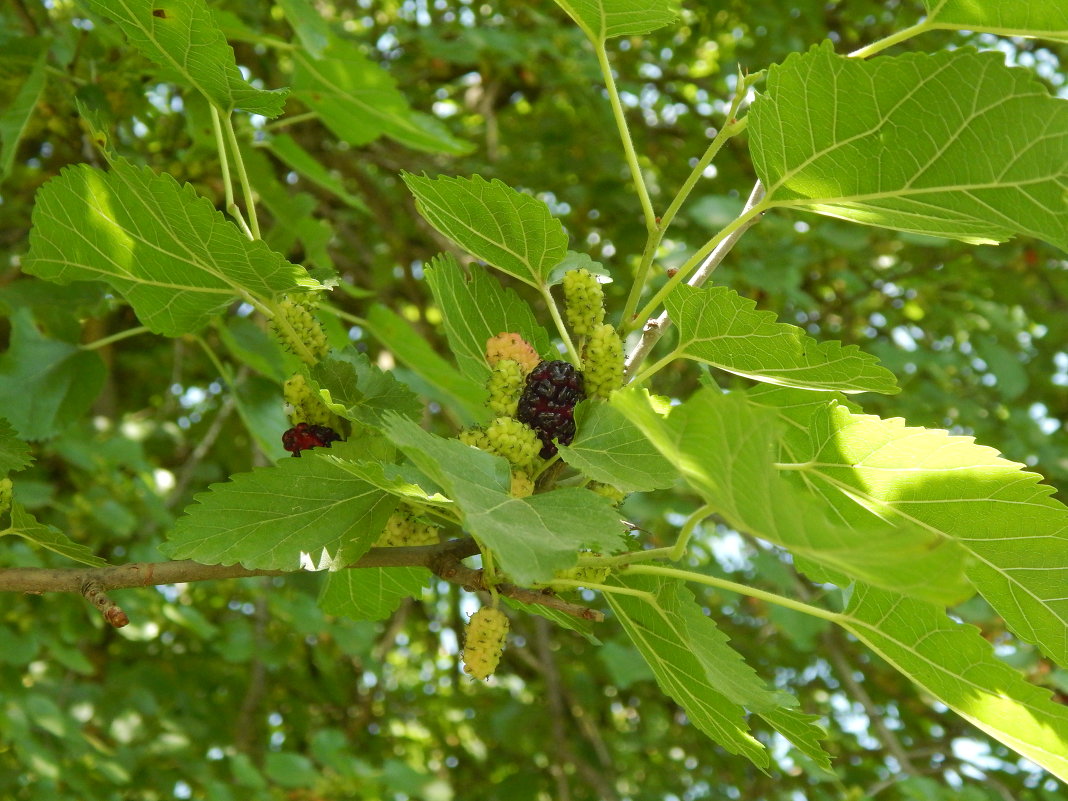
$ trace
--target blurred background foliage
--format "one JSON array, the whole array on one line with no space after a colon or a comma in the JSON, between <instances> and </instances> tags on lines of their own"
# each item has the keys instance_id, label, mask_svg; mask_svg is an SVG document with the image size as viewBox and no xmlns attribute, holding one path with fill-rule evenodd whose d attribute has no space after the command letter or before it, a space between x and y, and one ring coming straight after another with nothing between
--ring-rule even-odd
<instances>
[{"instance_id":1,"label":"blurred background foliage","mask_svg":"<svg viewBox=\"0 0 1068 801\"><path fill-rule=\"evenodd\" d=\"M532 617L517 616L501 670L488 686L472 682L457 669L457 633L475 603L453 587L435 586L382 623L328 618L317 608L318 578L310 575L116 592L134 623L110 631L81 598L8 596L0 609L0 798L37 799L428 799L766 799L772 801L839 799L1064 799L1066 790L926 697L848 638L796 613L708 590L704 600L735 646L770 682L798 693L804 710L824 717L838 776L824 775L770 732L761 734L775 754L770 775L722 752L686 723L610 619L595 630L601 646ZM639 205L628 181L593 56L580 34L550 0L503 4L461 0L225 1L211 3L248 75L268 89L292 84L295 42L314 49L333 34L388 71L416 111L438 120L439 147L414 148L386 137L353 146L329 130L293 96L280 120L238 119L270 244L313 270L336 270L343 282L330 303L345 314L331 328L389 366L391 358L362 321L373 302L394 310L440 351L445 341L421 275L422 262L448 245L416 216L399 171L495 177L544 199L567 226L574 247L605 263L617 279L608 292L618 310L645 241ZM1045 243L1017 240L996 249L903 235L813 216L774 214L747 235L715 276L818 337L841 339L875 353L900 377L901 396L861 398L866 411L969 434L1068 487L1068 451L1061 419L1068 405L1068 261ZM206 484L280 456L282 355L251 319L235 313L218 331L174 341L143 334L90 349L107 369L68 390L86 414L57 420L34 445L36 464L16 477L16 496L39 517L114 562L159 560L156 546L177 515ZM11 107L42 57L44 84L20 137L4 122L0 222L0 398L8 410L23 404L33 340L93 344L139 325L103 284L47 285L21 275L35 190L69 163L100 163L77 103L104 128L118 153L189 183L221 207L223 187L207 109L160 78L113 27L70 0L12 0L0 8L0 109ZM910 0L706 0L686 3L681 24L646 37L612 41L611 50L636 144L658 207L664 208L719 125L740 70L756 71L829 36L843 53L915 22L923 6ZM743 135L724 150L670 232L657 265L661 272L684 260L738 210L754 180ZM776 551L709 522L695 540L694 565L789 595L812 593ZM1065 95L1064 45L944 33L901 46L927 49L968 44L1001 50ZM1068 698L1068 675L1007 634L986 606L975 600L955 612L981 628L1005 659ZM667 543L697 500L676 492L630 498L624 510L651 543ZM66 565L61 559L5 541L0 565ZM663 375L662 391L685 397L703 378L691 364ZM427 421L444 429L452 423L431 403ZM323 170L294 161L297 145Z\"/></svg>"}]
</instances>

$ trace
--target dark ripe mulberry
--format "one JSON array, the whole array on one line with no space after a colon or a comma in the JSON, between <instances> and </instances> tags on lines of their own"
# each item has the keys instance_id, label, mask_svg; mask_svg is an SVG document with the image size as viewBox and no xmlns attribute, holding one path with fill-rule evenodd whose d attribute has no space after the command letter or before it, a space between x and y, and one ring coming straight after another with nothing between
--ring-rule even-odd
<instances>
[{"instance_id":1,"label":"dark ripe mulberry","mask_svg":"<svg viewBox=\"0 0 1068 801\"><path fill-rule=\"evenodd\" d=\"M302 422L284 432L282 436L282 442L285 450L290 451L294 457L299 457L302 450L318 447L330 447L331 443L342 440L340 436L331 428L321 425L314 425Z\"/></svg>"},{"instance_id":2,"label":"dark ripe mulberry","mask_svg":"<svg viewBox=\"0 0 1068 801\"><path fill-rule=\"evenodd\" d=\"M558 452L553 440L565 445L572 443L576 430L573 413L575 405L585 398L584 377L572 364L559 360L541 362L526 376L526 385L518 403L516 418L534 429L543 445L539 455L543 458L550 458Z\"/></svg>"}]
</instances>

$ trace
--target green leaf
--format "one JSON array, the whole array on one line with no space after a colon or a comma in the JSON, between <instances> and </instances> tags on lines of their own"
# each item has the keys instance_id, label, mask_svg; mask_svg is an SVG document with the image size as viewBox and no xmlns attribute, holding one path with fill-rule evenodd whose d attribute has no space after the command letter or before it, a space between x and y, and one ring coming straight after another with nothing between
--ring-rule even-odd
<instances>
[{"instance_id":1,"label":"green leaf","mask_svg":"<svg viewBox=\"0 0 1068 801\"><path fill-rule=\"evenodd\" d=\"M416 199L417 210L438 231L481 260L536 288L546 285L553 268L567 256L568 237L560 221L554 218L546 205L532 196L521 193L498 180L487 181L476 174L470 178L441 176L435 179L404 172L402 177Z\"/></svg>"},{"instance_id":2,"label":"green leaf","mask_svg":"<svg viewBox=\"0 0 1068 801\"><path fill-rule=\"evenodd\" d=\"M1053 488L1040 483L1041 476L1022 470L1024 466L1001 458L996 450L976 444L972 437L950 436L945 431L906 426L903 420L853 414L831 403L813 418L810 447L791 455L797 462L796 477L848 519L860 508L885 520L902 520L927 530L967 555L966 576L1018 636L1035 644L1060 665L1068 662L1068 508L1053 498Z\"/></svg>"},{"instance_id":3,"label":"green leaf","mask_svg":"<svg viewBox=\"0 0 1068 801\"><path fill-rule=\"evenodd\" d=\"M287 20L297 34L303 47L314 57L319 57L329 45L331 40L331 34L330 27L319 13L310 0L278 0Z\"/></svg>"},{"instance_id":4,"label":"green leaf","mask_svg":"<svg viewBox=\"0 0 1068 801\"><path fill-rule=\"evenodd\" d=\"M913 53L864 61L835 55L828 41L804 54L795 54L769 70L766 94L754 103L748 118L755 169L767 188L766 202L772 206L804 209L867 224L978 243L997 243L1017 234L1036 236L1068 250L1068 200L1063 189L1068 175L1068 103L1052 97L1029 70L1006 68L1000 51L979 53L966 49L929 54Z\"/></svg>"},{"instance_id":5,"label":"green leaf","mask_svg":"<svg viewBox=\"0 0 1068 801\"><path fill-rule=\"evenodd\" d=\"M105 560L94 555L88 547L74 542L66 535L54 526L41 524L17 501L13 501L11 507L11 526L5 530L0 530L0 536L13 535L21 537L34 545L51 551L82 564L97 567L108 564Z\"/></svg>"},{"instance_id":6,"label":"green leaf","mask_svg":"<svg viewBox=\"0 0 1068 801\"><path fill-rule=\"evenodd\" d=\"M21 309L10 318L12 326L10 346L0 357L0 408L22 438L34 440L52 437L87 411L103 386L106 374L104 364L97 353L83 350L72 344L46 338L37 329L28 309Z\"/></svg>"},{"instance_id":7,"label":"green leaf","mask_svg":"<svg viewBox=\"0 0 1068 801\"><path fill-rule=\"evenodd\" d=\"M564 628L578 633L591 643L595 645L600 645L600 641L593 633L594 627L592 621L577 618L555 609L538 604L530 604L501 595L500 600L513 609L526 613L538 615Z\"/></svg>"},{"instance_id":8,"label":"green leaf","mask_svg":"<svg viewBox=\"0 0 1068 801\"><path fill-rule=\"evenodd\" d=\"M453 137L442 123L435 118L412 111L405 96L398 90L391 75L364 55L350 43L335 40L318 59L302 51L294 52L293 95L319 115L322 121L338 138L355 146L362 146L384 135L414 149L460 155L472 149L469 144Z\"/></svg>"},{"instance_id":9,"label":"green leaf","mask_svg":"<svg viewBox=\"0 0 1068 801\"><path fill-rule=\"evenodd\" d=\"M679 16L677 0L555 0L559 4L594 43L601 43L611 37L642 35L675 22Z\"/></svg>"},{"instance_id":10,"label":"green leaf","mask_svg":"<svg viewBox=\"0 0 1068 801\"><path fill-rule=\"evenodd\" d=\"M834 390L851 393L869 391L891 394L899 391L893 374L878 364L878 360L853 345L843 346L837 341L819 342L808 336L799 327L777 322L774 313L756 310L754 302L725 287L713 286L698 289L681 284L665 301L670 318L679 327L678 355L704 362L725 371L767 383L817 390Z\"/></svg>"},{"instance_id":11,"label":"green leaf","mask_svg":"<svg viewBox=\"0 0 1068 801\"><path fill-rule=\"evenodd\" d=\"M425 278L442 312L447 339L461 372L479 385L483 385L491 373L485 354L486 343L489 338L505 332L519 333L543 357L552 350L549 337L537 321L529 306L511 289L504 289L483 267L471 266L468 278L454 257L446 253L434 258L425 269Z\"/></svg>"},{"instance_id":12,"label":"green leaf","mask_svg":"<svg viewBox=\"0 0 1068 801\"><path fill-rule=\"evenodd\" d=\"M28 273L63 284L80 280L104 280L127 298L143 323L156 333L174 337L199 330L237 298L250 295L268 298L279 291L320 286L302 268L289 262L259 241L250 241L189 184L180 187L170 175L156 176L148 167L136 168L124 159L117 159L108 173L83 165L66 168L38 191L32 218L29 255L23 269Z\"/></svg>"},{"instance_id":13,"label":"green leaf","mask_svg":"<svg viewBox=\"0 0 1068 801\"><path fill-rule=\"evenodd\" d=\"M20 140L45 86L48 49L42 39L20 39L4 43L4 52L0 57L0 76L4 79L0 87L0 182L8 176L14 163Z\"/></svg>"},{"instance_id":14,"label":"green leaf","mask_svg":"<svg viewBox=\"0 0 1068 801\"><path fill-rule=\"evenodd\" d=\"M360 620L380 620L389 616L406 597L419 597L423 587L429 583L432 574L426 569L419 567L388 567L384 568L364 568L338 571L327 575L319 600L320 607L329 614Z\"/></svg>"},{"instance_id":15,"label":"green leaf","mask_svg":"<svg viewBox=\"0 0 1068 801\"><path fill-rule=\"evenodd\" d=\"M161 67L166 78L199 91L220 109L226 112L237 109L270 117L278 116L282 111L288 90L261 90L255 88L242 78L232 50L215 21L211 9L204 0L168 0L164 3L157 0L87 0L91 10L115 22L137 50Z\"/></svg>"},{"instance_id":16,"label":"green leaf","mask_svg":"<svg viewBox=\"0 0 1068 801\"><path fill-rule=\"evenodd\" d=\"M392 376L371 363L368 357L352 348L341 351L334 351L310 370L311 379L317 384L327 405L336 413L346 418L377 428L382 426L384 416L391 411L410 417L416 417L422 413L422 401Z\"/></svg>"},{"instance_id":17,"label":"green leaf","mask_svg":"<svg viewBox=\"0 0 1068 801\"><path fill-rule=\"evenodd\" d=\"M872 513L841 518L836 509L782 478L773 460L779 435L775 413L751 407L742 393L723 394L713 390L701 390L665 418L656 413L639 391L625 390L614 394L611 403L632 421L729 525L789 549L796 555L858 579L937 602L956 603L974 593L964 574L962 550L921 526L901 521L885 521Z\"/></svg>"},{"instance_id":18,"label":"green leaf","mask_svg":"<svg viewBox=\"0 0 1068 801\"><path fill-rule=\"evenodd\" d=\"M559 447L563 461L595 480L613 485L626 492L642 492L673 487L678 472L644 436L640 430L617 410L608 404L584 401L574 410L578 433L572 445Z\"/></svg>"},{"instance_id":19,"label":"green leaf","mask_svg":"<svg viewBox=\"0 0 1068 801\"><path fill-rule=\"evenodd\" d=\"M993 33L1002 36L1033 37L1068 42L1068 7L1049 0L1020 0L1010 3L987 0L983 4L973 0L923 0L928 14L925 24L930 27Z\"/></svg>"},{"instance_id":20,"label":"green leaf","mask_svg":"<svg viewBox=\"0 0 1068 801\"><path fill-rule=\"evenodd\" d=\"M160 550L172 559L193 559L205 564L241 564L250 569L296 570L302 568L342 567L356 560L377 540L396 504L397 499L349 473L327 459L318 458L314 450L298 458L283 458L276 466L264 467L232 476L228 482L212 485L207 492L196 495L196 502L177 523Z\"/></svg>"},{"instance_id":21,"label":"green leaf","mask_svg":"<svg viewBox=\"0 0 1068 801\"><path fill-rule=\"evenodd\" d=\"M457 440L437 437L423 430L413 422L394 415L387 419L385 433L401 451L452 497L463 516L464 528L492 550L502 570L518 584L527 585L551 580L555 571L574 566L579 549L590 549L605 553L618 552L624 548L623 524L609 500L584 489L568 488L520 499L508 495L509 469L504 460L463 444Z\"/></svg>"},{"instance_id":22,"label":"green leaf","mask_svg":"<svg viewBox=\"0 0 1068 801\"><path fill-rule=\"evenodd\" d=\"M819 724L820 716L806 714L791 708L780 707L758 713L762 718L800 751L811 759L821 770L832 771L830 756L819 742L827 736L825 731Z\"/></svg>"},{"instance_id":23,"label":"green leaf","mask_svg":"<svg viewBox=\"0 0 1068 801\"><path fill-rule=\"evenodd\" d=\"M406 320L384 305L374 304L366 315L367 329L403 363L438 391L441 396L440 400L459 413L466 423L484 420L487 415L485 404L487 394L484 388L461 374L435 350Z\"/></svg>"},{"instance_id":24,"label":"green leaf","mask_svg":"<svg viewBox=\"0 0 1068 801\"><path fill-rule=\"evenodd\" d=\"M21 470L33 462L33 458L28 445L19 436L11 424L7 419L0 417L0 479L9 473Z\"/></svg>"},{"instance_id":25,"label":"green leaf","mask_svg":"<svg viewBox=\"0 0 1068 801\"><path fill-rule=\"evenodd\" d=\"M1028 683L1018 672L996 657L990 645L974 626L952 622L936 606L861 585L854 590L850 603L840 618L843 626L915 683L970 722L1060 778L1068 781L1068 707L1051 702L1049 691Z\"/></svg>"},{"instance_id":26,"label":"green leaf","mask_svg":"<svg viewBox=\"0 0 1068 801\"><path fill-rule=\"evenodd\" d=\"M649 594L647 598L606 591L605 597L627 634L649 664L661 689L682 707L693 724L730 753L745 756L762 769L769 765L769 757L763 746L749 734L742 705L726 696L718 682L722 677L720 669L710 675L709 669L720 665L724 657L718 646L725 646L725 638L717 632L717 645L703 637L694 639L694 630L699 630L695 616L699 616L714 630L714 625L697 607L692 595L680 582L650 577L629 576L609 580L624 588ZM734 686L740 693L747 689L757 698L767 691L756 682ZM735 672L739 664L737 653L724 663L728 672Z\"/></svg>"},{"instance_id":27,"label":"green leaf","mask_svg":"<svg viewBox=\"0 0 1068 801\"><path fill-rule=\"evenodd\" d=\"M275 134L268 139L265 146L272 154L309 181L333 194L351 207L367 212L368 208L362 200L345 189L340 179L327 170L322 163L300 146L293 138L286 134Z\"/></svg>"}]
</instances>

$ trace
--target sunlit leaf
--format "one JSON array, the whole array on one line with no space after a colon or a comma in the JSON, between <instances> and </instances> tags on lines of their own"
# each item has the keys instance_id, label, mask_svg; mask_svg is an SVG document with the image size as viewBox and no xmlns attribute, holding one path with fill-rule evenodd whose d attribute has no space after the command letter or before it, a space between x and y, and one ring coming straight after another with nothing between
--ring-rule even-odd
<instances>
[{"instance_id":1,"label":"sunlit leaf","mask_svg":"<svg viewBox=\"0 0 1068 801\"><path fill-rule=\"evenodd\" d=\"M677 0L555 0L587 35L593 42L602 42L608 38L620 36L632 36L648 33L676 21L679 15Z\"/></svg>"},{"instance_id":2,"label":"sunlit leaf","mask_svg":"<svg viewBox=\"0 0 1068 801\"><path fill-rule=\"evenodd\" d=\"M0 530L0 536L9 535L19 536L35 546L49 550L77 562L94 567L98 567L106 564L105 560L93 554L89 548L73 541L65 534L54 526L41 524L16 501L11 504L11 524L7 530Z\"/></svg>"},{"instance_id":3,"label":"sunlit leaf","mask_svg":"<svg viewBox=\"0 0 1068 801\"><path fill-rule=\"evenodd\" d=\"M1015 0L1009 3L1002 0L923 0L928 15L926 23L932 27L994 33L1003 36L1033 37L1068 42L1068 6L1049 0Z\"/></svg>"}]
</instances>

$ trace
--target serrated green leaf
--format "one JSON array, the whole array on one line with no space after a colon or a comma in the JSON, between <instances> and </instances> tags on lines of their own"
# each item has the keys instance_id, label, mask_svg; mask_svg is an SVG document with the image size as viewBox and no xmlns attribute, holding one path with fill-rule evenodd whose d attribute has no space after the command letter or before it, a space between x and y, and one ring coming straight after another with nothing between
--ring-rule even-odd
<instances>
[{"instance_id":1,"label":"serrated green leaf","mask_svg":"<svg viewBox=\"0 0 1068 801\"><path fill-rule=\"evenodd\" d=\"M546 283L553 269L567 254L568 237L560 221L554 218L546 205L532 196L521 193L496 179L488 181L477 175L468 178L440 176L434 179L405 172L402 177L416 199L417 210L437 230L476 257L533 287L541 287Z\"/></svg>"},{"instance_id":2,"label":"serrated green leaf","mask_svg":"<svg viewBox=\"0 0 1068 801\"><path fill-rule=\"evenodd\" d=\"M625 588L651 594L649 598L606 592L605 597L627 634L649 664L660 688L685 710L691 722L730 753L745 756L763 770L769 765L769 757L763 746L749 734L742 706L724 695L716 680L708 674L708 666L717 662L716 655L702 650L703 644L692 640L687 611L691 607L703 617L692 596L679 582L649 577L627 576L609 580Z\"/></svg>"},{"instance_id":3,"label":"serrated green leaf","mask_svg":"<svg viewBox=\"0 0 1068 801\"><path fill-rule=\"evenodd\" d=\"M284 107L287 90L257 90L241 77L233 51L215 21L211 10L204 0L168 0L164 5L155 0L87 0L91 10L115 22L125 34L133 46L160 67L167 78L200 92L223 111L238 109L270 117L278 116Z\"/></svg>"},{"instance_id":4,"label":"serrated green leaf","mask_svg":"<svg viewBox=\"0 0 1068 801\"><path fill-rule=\"evenodd\" d=\"M630 421L609 404L584 401L574 410L578 434L571 445L558 447L563 461L595 480L613 485L626 492L645 491L669 488L675 484L677 473L673 467Z\"/></svg>"},{"instance_id":5,"label":"serrated green leaf","mask_svg":"<svg viewBox=\"0 0 1068 801\"><path fill-rule=\"evenodd\" d=\"M821 744L821 740L826 739L826 732L819 724L820 716L805 714L796 709L780 707L758 713L762 718L800 751L811 759L820 768L826 771L832 770L830 756Z\"/></svg>"},{"instance_id":6,"label":"serrated green leaf","mask_svg":"<svg viewBox=\"0 0 1068 801\"><path fill-rule=\"evenodd\" d=\"M369 211L365 203L358 197L347 191L340 180L327 170L323 164L302 147L288 134L277 134L270 137L264 145L271 153L292 169L314 184L332 193L351 207L365 212Z\"/></svg>"},{"instance_id":7,"label":"serrated green leaf","mask_svg":"<svg viewBox=\"0 0 1068 801\"><path fill-rule=\"evenodd\" d=\"M462 375L401 317L385 306L376 303L366 315L367 329L403 363L437 390L441 396L440 400L459 413L466 423L485 420L487 413L485 402L487 394L483 387Z\"/></svg>"},{"instance_id":8,"label":"serrated green leaf","mask_svg":"<svg viewBox=\"0 0 1068 801\"><path fill-rule=\"evenodd\" d=\"M414 418L422 412L422 401L392 376L371 363L368 357L352 348L341 351L334 351L310 370L310 377L324 395L324 400L334 412L346 418L377 428L381 427L384 415L393 412Z\"/></svg>"},{"instance_id":9,"label":"serrated green leaf","mask_svg":"<svg viewBox=\"0 0 1068 801\"><path fill-rule=\"evenodd\" d=\"M12 425L7 419L0 417L0 479L9 473L18 471L32 463L33 459L28 444L20 438Z\"/></svg>"},{"instance_id":10,"label":"serrated green leaf","mask_svg":"<svg viewBox=\"0 0 1068 801\"><path fill-rule=\"evenodd\" d=\"M883 420L875 416L854 414L828 403L812 420L809 447L792 455L797 461L796 477L827 500L846 520L860 507L887 520L901 519L926 529L967 555L966 576L1017 635L1039 646L1053 661L1068 665L1068 509L1052 497L1054 489L1040 483L1041 476L1023 470L1023 465L1002 459L996 450L976 444L972 437L952 436L941 430L907 427L902 419Z\"/></svg>"},{"instance_id":11,"label":"serrated green leaf","mask_svg":"<svg viewBox=\"0 0 1068 801\"><path fill-rule=\"evenodd\" d=\"M677 0L555 0L559 4L594 43L601 43L611 37L642 35L675 22L679 16Z\"/></svg>"},{"instance_id":12,"label":"serrated green leaf","mask_svg":"<svg viewBox=\"0 0 1068 801\"><path fill-rule=\"evenodd\" d=\"M350 43L334 40L318 59L303 51L294 52L293 95L319 115L322 121L338 138L355 146L365 145L383 134L413 149L459 155L472 149L469 144L453 137L438 119L412 111L404 95L398 90L391 75L364 55Z\"/></svg>"},{"instance_id":13,"label":"serrated green leaf","mask_svg":"<svg viewBox=\"0 0 1068 801\"><path fill-rule=\"evenodd\" d=\"M285 458L275 465L232 476L229 482L211 485L207 492L199 494L171 532L160 550L172 559L193 559L205 564L240 564L252 569L295 570L302 567L343 566L356 560L377 540L396 504L396 498L353 476L329 460L318 458L313 449L299 458Z\"/></svg>"},{"instance_id":14,"label":"serrated green leaf","mask_svg":"<svg viewBox=\"0 0 1068 801\"><path fill-rule=\"evenodd\" d=\"M36 546L50 550L60 555L83 564L95 567L106 565L107 561L94 555L88 547L74 542L62 532L53 526L39 523L19 502L13 501L11 507L11 525L7 530L0 530L0 536L9 535L19 536Z\"/></svg>"},{"instance_id":15,"label":"serrated green leaf","mask_svg":"<svg viewBox=\"0 0 1068 801\"><path fill-rule=\"evenodd\" d=\"M189 184L180 187L170 175L155 175L148 167L136 168L124 159L117 159L108 173L83 165L66 168L37 192L25 272L62 284L80 280L103 280L125 296L144 324L154 332L174 337L199 330L236 298L248 295L267 297L286 290L318 288L302 267L290 263L259 240L250 241Z\"/></svg>"},{"instance_id":16,"label":"serrated green leaf","mask_svg":"<svg viewBox=\"0 0 1068 801\"><path fill-rule=\"evenodd\" d=\"M486 343L489 338L505 332L519 333L543 357L552 350L549 337L537 321L529 306L510 289L505 289L483 268L472 265L468 277L452 255L443 254L434 258L425 269L425 278L442 312L447 339L461 372L481 386L491 373L485 354Z\"/></svg>"},{"instance_id":17,"label":"serrated green leaf","mask_svg":"<svg viewBox=\"0 0 1068 801\"><path fill-rule=\"evenodd\" d=\"M886 521L871 513L846 518L781 477L773 459L779 436L775 414L749 406L743 393L722 394L713 390L701 390L665 418L656 413L639 391L626 390L615 393L610 402L633 422L729 525L790 549L794 554L849 576L935 602L954 603L971 596L974 591L964 576L964 560L961 548L921 526L902 521Z\"/></svg>"},{"instance_id":18,"label":"serrated green leaf","mask_svg":"<svg viewBox=\"0 0 1068 801\"><path fill-rule=\"evenodd\" d=\"M331 29L324 18L319 13L310 0L278 0L287 20L297 34L303 47L314 57L318 57L329 46L331 39Z\"/></svg>"},{"instance_id":19,"label":"serrated green leaf","mask_svg":"<svg viewBox=\"0 0 1068 801\"><path fill-rule=\"evenodd\" d=\"M828 42L803 54L795 54L769 70L766 94L755 102L747 117L754 167L767 188L766 202L771 206L804 209L871 225L979 243L1001 242L1017 234L1033 236L1068 249L1068 103L1051 97L1030 71L1005 67L1001 52L947 51L933 54L913 53L864 61L837 56Z\"/></svg>"},{"instance_id":20,"label":"serrated green leaf","mask_svg":"<svg viewBox=\"0 0 1068 801\"><path fill-rule=\"evenodd\" d=\"M850 393L869 391L891 394L899 391L894 375L880 365L875 357L863 352L855 345L843 346L837 341L818 342L795 326L777 322L774 313L757 310L754 302L725 287L715 286L699 289L681 284L665 301L669 316L679 330L678 355L704 362L720 369L758 381L813 390L840 391Z\"/></svg>"},{"instance_id":21,"label":"serrated green leaf","mask_svg":"<svg viewBox=\"0 0 1068 801\"><path fill-rule=\"evenodd\" d=\"M385 433L419 468L443 487L462 513L464 528L492 550L502 570L517 583L526 586L551 580L555 572L574 566L579 549L590 549L605 553L616 553L624 548L623 524L609 500L584 489L568 488L524 498L514 498L508 492L510 482L508 465L504 460L463 444L457 440L448 440L429 434L413 422L394 416L387 419Z\"/></svg>"},{"instance_id":22,"label":"serrated green leaf","mask_svg":"<svg viewBox=\"0 0 1068 801\"><path fill-rule=\"evenodd\" d=\"M21 309L10 318L12 326L10 346L0 357L0 409L23 438L32 440L45 439L53 436L87 411L103 386L106 370L99 355L68 343L46 338L37 329L28 309Z\"/></svg>"},{"instance_id":23,"label":"serrated green leaf","mask_svg":"<svg viewBox=\"0 0 1068 801\"><path fill-rule=\"evenodd\" d=\"M320 607L329 614L346 617L357 620L380 620L389 616L406 597L419 597L423 587L429 583L432 574L426 569L419 567L389 567L344 570L328 574L319 599Z\"/></svg>"},{"instance_id":24,"label":"serrated green leaf","mask_svg":"<svg viewBox=\"0 0 1068 801\"><path fill-rule=\"evenodd\" d=\"M1015 670L999 659L976 627L953 622L936 606L870 587L857 586L840 621L843 626L910 679L973 724L1063 780L1068 780L1068 707L1051 702L1049 691L1030 684Z\"/></svg>"},{"instance_id":25,"label":"serrated green leaf","mask_svg":"<svg viewBox=\"0 0 1068 801\"><path fill-rule=\"evenodd\" d=\"M0 86L0 181L7 177L14 163L20 139L31 117L46 83L46 71L48 50L43 39L21 39L5 43L5 51L0 57L0 78L4 79ZM12 81L17 82L17 88L10 85Z\"/></svg>"},{"instance_id":26,"label":"serrated green leaf","mask_svg":"<svg viewBox=\"0 0 1068 801\"><path fill-rule=\"evenodd\" d=\"M980 4L974 0L923 0L928 14L925 24L933 28L944 28L992 33L1002 36L1033 37L1068 42L1068 7L1049 0L1016 0L1010 3L988 0Z\"/></svg>"}]
</instances>

